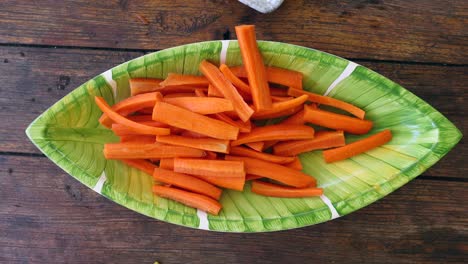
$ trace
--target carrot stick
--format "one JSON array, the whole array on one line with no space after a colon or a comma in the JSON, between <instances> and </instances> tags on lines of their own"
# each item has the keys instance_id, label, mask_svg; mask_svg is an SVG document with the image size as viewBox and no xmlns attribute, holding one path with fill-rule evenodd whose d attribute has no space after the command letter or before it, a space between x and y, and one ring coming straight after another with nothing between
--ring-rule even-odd
<instances>
[{"instance_id":1,"label":"carrot stick","mask_svg":"<svg viewBox=\"0 0 468 264\"><path fill-rule=\"evenodd\" d=\"M303 125L290 125L276 124L278 125L273 125L254 128L250 133L246 134L240 135L238 139L231 142L231 146L237 146L243 144L254 142L270 140L288 140L311 139L314 137L314 129L311 127Z\"/></svg>"},{"instance_id":2,"label":"carrot stick","mask_svg":"<svg viewBox=\"0 0 468 264\"><path fill-rule=\"evenodd\" d=\"M246 179L244 180L248 181L255 180L263 178L262 176L255 175L251 174L247 174L246 177Z\"/></svg>"},{"instance_id":3,"label":"carrot stick","mask_svg":"<svg viewBox=\"0 0 468 264\"><path fill-rule=\"evenodd\" d=\"M194 97L195 95L195 93L190 92L187 92L183 93L171 93L164 96L164 98L170 98L187 97Z\"/></svg>"},{"instance_id":4,"label":"carrot stick","mask_svg":"<svg viewBox=\"0 0 468 264\"><path fill-rule=\"evenodd\" d=\"M243 147L237 146L239 147L232 147L229 153L229 154L237 156L254 158L262 160L279 164L283 164L290 163L294 161L294 157L290 157L271 155L273 154L264 153L253 150Z\"/></svg>"},{"instance_id":5,"label":"carrot stick","mask_svg":"<svg viewBox=\"0 0 468 264\"><path fill-rule=\"evenodd\" d=\"M158 143L147 144L133 143L109 143L104 145L104 155L106 159L158 159L163 158L186 157L204 157L205 153L203 150L186 147L178 146L174 146Z\"/></svg>"},{"instance_id":6,"label":"carrot stick","mask_svg":"<svg viewBox=\"0 0 468 264\"><path fill-rule=\"evenodd\" d=\"M345 140L343 131L318 131L313 139L305 140L289 141L281 142L275 145L273 149L275 155L284 156L294 156L302 153L320 149L324 149L343 146L345 145Z\"/></svg>"},{"instance_id":7,"label":"carrot stick","mask_svg":"<svg viewBox=\"0 0 468 264\"><path fill-rule=\"evenodd\" d=\"M153 188L153 193L162 197L174 200L181 203L186 205L192 207L202 210L214 215L218 215L218 214L222 207L219 202L207 196L182 190L170 187L155 185Z\"/></svg>"},{"instance_id":8,"label":"carrot stick","mask_svg":"<svg viewBox=\"0 0 468 264\"><path fill-rule=\"evenodd\" d=\"M388 142L392 139L392 135L391 131L387 129L368 137L352 143L341 147L336 148L323 151L323 155L327 163L333 162L346 159L357 155L382 145Z\"/></svg>"},{"instance_id":9,"label":"carrot stick","mask_svg":"<svg viewBox=\"0 0 468 264\"><path fill-rule=\"evenodd\" d=\"M126 118L120 115L111 109L111 107L105 102L104 98L96 96L95 99L96 103L101 110L112 120L117 123L130 127L136 132L141 134L162 135L166 135L170 134L170 130L167 128L161 128L144 125L137 123Z\"/></svg>"},{"instance_id":10,"label":"carrot stick","mask_svg":"<svg viewBox=\"0 0 468 264\"><path fill-rule=\"evenodd\" d=\"M172 135L166 136L159 136L155 138L157 142L169 144L179 146L184 146L199 149L224 153L229 153L230 147L229 140L225 140L210 138L192 138L180 136Z\"/></svg>"},{"instance_id":11,"label":"carrot stick","mask_svg":"<svg viewBox=\"0 0 468 264\"><path fill-rule=\"evenodd\" d=\"M273 103L276 102L281 102L288 101L294 99L294 97L284 96L275 96L273 95L271 96Z\"/></svg>"},{"instance_id":12,"label":"carrot stick","mask_svg":"<svg viewBox=\"0 0 468 264\"><path fill-rule=\"evenodd\" d=\"M327 105L340 109L344 110L348 112L361 119L364 119L365 111L353 105L337 99L328 96L324 96L298 89L288 88L288 95L297 97L300 96L307 95L309 101L320 104Z\"/></svg>"},{"instance_id":13,"label":"carrot stick","mask_svg":"<svg viewBox=\"0 0 468 264\"><path fill-rule=\"evenodd\" d=\"M201 62L199 67L201 72L203 73L214 87L223 94L224 97L232 102L234 106L234 110L242 121L247 121L254 112L247 104L239 93L229 80L225 77L217 67L205 60Z\"/></svg>"},{"instance_id":14,"label":"carrot stick","mask_svg":"<svg viewBox=\"0 0 468 264\"><path fill-rule=\"evenodd\" d=\"M228 80L237 88L242 92L249 95L251 94L251 89L248 84L247 84L240 79L235 75L233 74L229 68L229 67L224 64L220 64L222 65L219 67L221 71Z\"/></svg>"},{"instance_id":15,"label":"carrot stick","mask_svg":"<svg viewBox=\"0 0 468 264\"><path fill-rule=\"evenodd\" d=\"M123 116L127 116L132 113L144 108L149 107L153 107L156 101L156 95L159 93L155 92L151 93L142 94L130 97L121 101L113 106L112 105L112 110ZM103 114L100 118L99 121L101 124L109 128L111 127L112 121L107 114Z\"/></svg>"},{"instance_id":16,"label":"carrot stick","mask_svg":"<svg viewBox=\"0 0 468 264\"><path fill-rule=\"evenodd\" d=\"M372 128L373 124L371 121L334 113L317 109L313 109L307 106L306 105L304 115L304 121L310 123L336 130L342 130L349 133L354 134L365 134Z\"/></svg>"},{"instance_id":17,"label":"carrot stick","mask_svg":"<svg viewBox=\"0 0 468 264\"><path fill-rule=\"evenodd\" d=\"M265 144L265 142L261 141L257 141L259 142L254 142L246 143L245 145L254 150L260 152L262 152L264 148Z\"/></svg>"},{"instance_id":18,"label":"carrot stick","mask_svg":"<svg viewBox=\"0 0 468 264\"><path fill-rule=\"evenodd\" d=\"M235 29L245 69L246 69L254 105L257 112L258 111L268 109L272 107L272 103L270 95L270 92L267 80L267 75L262 56L258 48L255 33L255 26L251 25L244 25L240 26L236 26Z\"/></svg>"},{"instance_id":19,"label":"carrot stick","mask_svg":"<svg viewBox=\"0 0 468 264\"><path fill-rule=\"evenodd\" d=\"M284 97L288 96L288 90L283 88L270 87L270 92L272 96L279 96Z\"/></svg>"},{"instance_id":20,"label":"carrot stick","mask_svg":"<svg viewBox=\"0 0 468 264\"><path fill-rule=\"evenodd\" d=\"M242 161L236 161L214 160L192 159L183 159L176 158L174 161L174 171L177 172L190 174L195 175L207 176L218 177L245 177L244 165Z\"/></svg>"},{"instance_id":21,"label":"carrot stick","mask_svg":"<svg viewBox=\"0 0 468 264\"><path fill-rule=\"evenodd\" d=\"M252 192L258 194L266 196L277 197L289 198L298 197L308 197L319 196L323 194L323 189L319 188L312 187L300 188L293 188L279 185L260 181L256 180L252 182L252 189L251 187Z\"/></svg>"},{"instance_id":22,"label":"carrot stick","mask_svg":"<svg viewBox=\"0 0 468 264\"><path fill-rule=\"evenodd\" d=\"M157 181L168 184L190 191L208 196L217 200L221 197L222 190L209 183L202 180L193 176L188 175L172 171L159 168L155 168L152 174L154 179Z\"/></svg>"},{"instance_id":23,"label":"carrot stick","mask_svg":"<svg viewBox=\"0 0 468 264\"><path fill-rule=\"evenodd\" d=\"M303 96L298 97L291 100L274 103L270 109L262 110L258 110L252 115L252 119L261 119L274 118L283 116L291 111L294 113L303 109L303 105L307 100L307 95L303 95Z\"/></svg>"},{"instance_id":24,"label":"carrot stick","mask_svg":"<svg viewBox=\"0 0 468 264\"><path fill-rule=\"evenodd\" d=\"M152 119L152 115L134 115L130 116L127 116L127 120L128 119L135 122L154 121Z\"/></svg>"},{"instance_id":25,"label":"carrot stick","mask_svg":"<svg viewBox=\"0 0 468 264\"><path fill-rule=\"evenodd\" d=\"M295 71L276 67L268 66L264 68L266 68L267 78L268 82L279 84L297 89L302 89L302 77L303 79L302 73ZM247 72L244 66L239 66L235 67L230 67L230 70L238 77L243 78L247 78Z\"/></svg>"},{"instance_id":26,"label":"carrot stick","mask_svg":"<svg viewBox=\"0 0 468 264\"><path fill-rule=\"evenodd\" d=\"M198 86L207 87L209 84L208 80L203 76L187 75L180 74L174 73L169 73L166 79L162 82L160 84L161 87L172 86Z\"/></svg>"},{"instance_id":27,"label":"carrot stick","mask_svg":"<svg viewBox=\"0 0 468 264\"><path fill-rule=\"evenodd\" d=\"M304 120L304 110L300 111L295 114L290 116L286 119L281 122L281 124L290 125L302 125L305 123Z\"/></svg>"},{"instance_id":28,"label":"carrot stick","mask_svg":"<svg viewBox=\"0 0 468 264\"><path fill-rule=\"evenodd\" d=\"M153 175L154 168L155 169L159 168L158 167L150 162L143 159L122 159L121 161L129 166L133 167L144 172L149 175Z\"/></svg>"},{"instance_id":29,"label":"carrot stick","mask_svg":"<svg viewBox=\"0 0 468 264\"><path fill-rule=\"evenodd\" d=\"M156 142L156 140L155 136L151 135L123 135L125 136L120 136L120 142L123 143L152 143Z\"/></svg>"},{"instance_id":30,"label":"carrot stick","mask_svg":"<svg viewBox=\"0 0 468 264\"><path fill-rule=\"evenodd\" d=\"M153 120L168 124L172 126L192 131L215 138L232 140L237 138L239 132L239 128L218 120L195 113L185 109L162 102L156 102L153 113Z\"/></svg>"},{"instance_id":31,"label":"carrot stick","mask_svg":"<svg viewBox=\"0 0 468 264\"><path fill-rule=\"evenodd\" d=\"M285 166L295 170L302 171L303 167L301 162L299 158L296 156L293 162L286 164L285 165Z\"/></svg>"},{"instance_id":32,"label":"carrot stick","mask_svg":"<svg viewBox=\"0 0 468 264\"><path fill-rule=\"evenodd\" d=\"M157 90L160 89L160 84L163 80L159 79L139 78L133 78L129 80L131 95L132 96L133 96L144 93L152 92Z\"/></svg>"},{"instance_id":33,"label":"carrot stick","mask_svg":"<svg viewBox=\"0 0 468 264\"><path fill-rule=\"evenodd\" d=\"M245 176L241 177L240 176L230 177L218 177L214 176L198 175L193 175L201 179L217 186L229 189L237 190L238 191L242 191L244 187L246 178Z\"/></svg>"},{"instance_id":34,"label":"carrot stick","mask_svg":"<svg viewBox=\"0 0 468 264\"><path fill-rule=\"evenodd\" d=\"M119 136L136 135L140 135L142 134L131 127L130 127L120 124L114 123L111 128L114 133ZM141 122L136 122L139 124L148 126L153 127L167 128L169 127L165 124L160 123L155 121L145 121Z\"/></svg>"},{"instance_id":35,"label":"carrot stick","mask_svg":"<svg viewBox=\"0 0 468 264\"><path fill-rule=\"evenodd\" d=\"M189 93L193 92L197 89L201 89L205 91L207 91L207 88L202 88L194 86L167 86L165 87L161 87L158 91L162 93L165 96L176 93Z\"/></svg>"},{"instance_id":36,"label":"carrot stick","mask_svg":"<svg viewBox=\"0 0 468 264\"><path fill-rule=\"evenodd\" d=\"M223 98L201 97L187 97L167 98L165 97L163 101L170 104L204 115L217 113L234 110L233 104L228 100Z\"/></svg>"},{"instance_id":37,"label":"carrot stick","mask_svg":"<svg viewBox=\"0 0 468 264\"><path fill-rule=\"evenodd\" d=\"M210 151L206 151L206 157L204 158L212 160L216 160L218 155L217 154L216 152Z\"/></svg>"},{"instance_id":38,"label":"carrot stick","mask_svg":"<svg viewBox=\"0 0 468 264\"><path fill-rule=\"evenodd\" d=\"M214 86L210 84L208 87L208 89L207 93L209 97L219 97L224 98L223 94Z\"/></svg>"},{"instance_id":39,"label":"carrot stick","mask_svg":"<svg viewBox=\"0 0 468 264\"><path fill-rule=\"evenodd\" d=\"M173 170L174 168L174 158L164 158L160 159L159 167L163 169L169 170Z\"/></svg>"},{"instance_id":40,"label":"carrot stick","mask_svg":"<svg viewBox=\"0 0 468 264\"><path fill-rule=\"evenodd\" d=\"M184 137L195 138L207 138L207 136L205 135L200 134L192 131L186 130L183 131L179 134Z\"/></svg>"},{"instance_id":41,"label":"carrot stick","mask_svg":"<svg viewBox=\"0 0 468 264\"><path fill-rule=\"evenodd\" d=\"M242 157L226 155L226 160L233 161L243 161L247 173L265 177L282 183L288 185L300 188L310 186L315 186L316 180L312 177L299 171L290 168L274 163L252 158L246 157Z\"/></svg>"}]
</instances>

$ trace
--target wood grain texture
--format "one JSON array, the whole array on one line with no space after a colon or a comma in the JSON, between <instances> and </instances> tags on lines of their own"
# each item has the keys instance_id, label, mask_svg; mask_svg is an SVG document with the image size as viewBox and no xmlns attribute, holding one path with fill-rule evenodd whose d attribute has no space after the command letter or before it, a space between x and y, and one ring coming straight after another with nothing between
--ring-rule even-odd
<instances>
[{"instance_id":1,"label":"wood grain texture","mask_svg":"<svg viewBox=\"0 0 468 264\"><path fill-rule=\"evenodd\" d=\"M377 0L313 1L309 0L287 1L276 11L270 14L261 14L235 1L229 0L203 0L189 1L175 0L155 1L151 0L139 1L61 1L43 0L29 1L5 0L0 2L0 43L20 43L24 44L139 49L147 49L151 50L171 47L175 45L208 40L234 38L234 26L240 24L257 24L258 39L281 41L311 47L349 58L381 59L388 60L465 64L468 53L468 3L464 0L419 0L415 1L397 0L391 1Z\"/></svg>"},{"instance_id":2,"label":"wood grain texture","mask_svg":"<svg viewBox=\"0 0 468 264\"><path fill-rule=\"evenodd\" d=\"M111 263L118 259L120 263L152 263L157 260L164 264L177 263L305 263L325 262L348 263L351 258L355 263L435 263L461 262L468 246L468 227L467 182L451 182L427 180L415 180L382 200L352 214L328 223L290 231L254 234L215 233L181 227L148 218L113 203L77 182L45 158L0 156L0 258L0 262L36 262Z\"/></svg>"},{"instance_id":3,"label":"wood grain texture","mask_svg":"<svg viewBox=\"0 0 468 264\"><path fill-rule=\"evenodd\" d=\"M4 121L4 125L0 127L0 152L40 153L38 149L29 142L24 133L25 127L50 106L82 83L96 75L122 62L143 55L138 52L105 51L97 50L65 49L30 48L24 47L1 47L0 52L0 79L0 98L1 104L0 119ZM468 81L468 67L457 66L448 67L428 65L360 61L358 62L396 81L428 102L453 121L463 134L468 134L468 126L464 109L465 99L462 95ZM464 139L441 161L423 175L455 177L468 177L468 166L465 161L468 155L468 148Z\"/></svg>"}]
</instances>

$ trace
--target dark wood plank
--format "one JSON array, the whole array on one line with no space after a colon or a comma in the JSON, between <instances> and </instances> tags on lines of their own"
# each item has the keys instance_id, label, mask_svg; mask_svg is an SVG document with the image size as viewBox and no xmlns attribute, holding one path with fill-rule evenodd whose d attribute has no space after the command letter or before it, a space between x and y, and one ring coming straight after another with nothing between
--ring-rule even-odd
<instances>
[{"instance_id":1,"label":"dark wood plank","mask_svg":"<svg viewBox=\"0 0 468 264\"><path fill-rule=\"evenodd\" d=\"M143 54L135 52L127 52L73 49L57 49L14 47L1 47L0 52L0 81L2 85L0 89L0 95L1 105L0 118L5 123L0 128L0 152L41 153L25 137L24 130L31 121L51 105L85 81L113 66ZM360 61L360 63L398 82L421 97L434 106L456 124L464 135L468 134L468 125L464 108L464 90L468 81L468 67L447 67L430 65L372 62ZM463 138L459 145L440 162L425 173L425 175L458 177L468 177L466 160L468 153L468 147Z\"/></svg>"},{"instance_id":2,"label":"dark wood plank","mask_svg":"<svg viewBox=\"0 0 468 264\"><path fill-rule=\"evenodd\" d=\"M169 0L163 1L59 1L43 0L31 2L25 1L8 0L0 2L0 43L13 43L94 47L144 49L159 49L181 44L215 39L234 38L234 26L240 24L257 24L259 39L287 42L315 48L346 57L374 59L465 64L468 53L467 23L468 11L467 1L462 0L444 0L436 1L428 0L408 1L404 0L386 1L381 0L367 1L286 1L277 11L267 15L259 13L235 1L230 0L218 1L208 1L204 0L190 1Z\"/></svg>"},{"instance_id":3,"label":"dark wood plank","mask_svg":"<svg viewBox=\"0 0 468 264\"><path fill-rule=\"evenodd\" d=\"M309 263L349 263L349 259L357 263L435 263L462 262L467 253L468 229L468 206L466 202L468 183L425 180L415 180L382 200L359 211L325 224L289 231L258 234L215 233L190 229L169 224L137 214L109 201L74 180L45 158L0 156L0 258L0 262L26 262L107 263L117 261L121 263L152 263L157 260L164 264L177 263L304 263L304 259Z\"/></svg>"}]
</instances>

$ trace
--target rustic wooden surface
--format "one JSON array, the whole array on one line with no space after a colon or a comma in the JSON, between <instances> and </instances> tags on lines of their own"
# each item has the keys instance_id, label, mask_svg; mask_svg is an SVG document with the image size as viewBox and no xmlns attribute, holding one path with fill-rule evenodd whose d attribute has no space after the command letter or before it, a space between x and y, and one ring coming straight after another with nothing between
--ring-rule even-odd
<instances>
[{"instance_id":1,"label":"rustic wooden surface","mask_svg":"<svg viewBox=\"0 0 468 264\"><path fill-rule=\"evenodd\" d=\"M425 100L445 115L467 136L468 122L465 104L468 81L468 3L462 0L446 1L419 0L415 1L362 0L358 1L303 1L287 0L279 10L269 15L260 14L233 0L165 1L52 1L48 0L22 1L5 0L0 2L0 147L0 262L16 263L73 263L151 263L157 260L163 263L309 263L313 262L372 263L461 263L468 258L468 194L468 148L465 138L444 158L418 178L382 200L352 214L327 223L296 230L259 234L233 234L206 232L172 225L137 214L111 202L82 185L45 158L25 137L24 129L37 115L86 80L120 63L152 51L180 44L206 40L235 38L233 26L242 23L256 23L261 39L289 42L319 49L354 60L394 80Z\"/></svg>"}]
</instances>

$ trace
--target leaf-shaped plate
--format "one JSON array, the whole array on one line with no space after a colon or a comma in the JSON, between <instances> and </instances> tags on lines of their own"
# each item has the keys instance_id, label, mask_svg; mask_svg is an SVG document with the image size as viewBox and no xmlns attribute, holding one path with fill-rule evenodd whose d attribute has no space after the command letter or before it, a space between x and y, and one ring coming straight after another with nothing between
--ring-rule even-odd
<instances>
[{"instance_id":1,"label":"leaf-shaped plate","mask_svg":"<svg viewBox=\"0 0 468 264\"><path fill-rule=\"evenodd\" d=\"M154 196L151 191L152 178L117 161L105 160L102 154L103 144L117 140L112 132L100 126L98 120L101 113L94 102L94 95L103 96L111 105L130 95L128 79L134 77L165 78L169 72L189 74L199 74L198 65L204 58L216 63L223 62L232 66L241 65L241 57L237 41L213 41L185 45L149 54L122 64L90 80L76 89L39 116L28 128L26 133L35 145L60 167L84 184L121 205L151 217L172 223L195 228L234 232L257 232L290 229L320 223L357 210L385 196L419 175L446 154L462 138L459 130L439 112L418 97L392 81L360 65L320 51L288 44L272 42L258 42L266 64L301 71L304 75L304 87L316 93L325 94L351 103L365 109L367 118L375 123L372 134L389 127L395 136L389 144L349 159L331 164L325 164L320 152L307 153L300 156L305 172L316 177L320 187L324 188L324 196L311 198L287 199L258 196L252 193L248 184L243 192L224 191L221 201L223 208L219 216L211 216L173 201ZM357 140L357 136L348 136L347 141Z\"/></svg>"}]
</instances>

